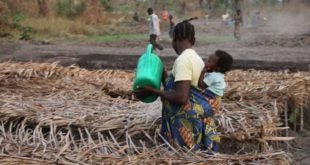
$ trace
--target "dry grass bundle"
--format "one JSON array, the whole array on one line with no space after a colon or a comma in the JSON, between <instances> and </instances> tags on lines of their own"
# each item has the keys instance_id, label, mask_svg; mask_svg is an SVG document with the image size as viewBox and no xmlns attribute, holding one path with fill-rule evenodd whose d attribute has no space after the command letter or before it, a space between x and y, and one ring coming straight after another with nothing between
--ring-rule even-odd
<instances>
[{"instance_id":1,"label":"dry grass bundle","mask_svg":"<svg viewBox=\"0 0 310 165\"><path fill-rule=\"evenodd\" d=\"M277 128L282 126L281 120L275 103L269 103L259 104L240 102L231 102L229 103L223 103L222 110L220 114L216 116L216 118L221 129L221 132L225 137L235 139L240 141L251 140L257 140L261 138L263 133L266 140L269 137L265 137L267 133L273 133L267 129L275 131L283 129L289 129L287 128ZM261 131L262 127L266 127L265 130Z\"/></svg>"},{"instance_id":2,"label":"dry grass bundle","mask_svg":"<svg viewBox=\"0 0 310 165\"><path fill-rule=\"evenodd\" d=\"M118 137L122 136L125 130L134 135L143 130L149 130L153 122L160 117L160 104L156 105L146 105L139 102L134 102L129 100L131 96L131 86L128 86L128 81L132 81L132 76L126 72L106 70L102 71L89 71L76 67L62 67L55 64L19 64L1 63L0 68L3 68L0 74L0 92L0 106L1 120L7 121L24 118L30 123L34 125L39 125L42 127L48 127L51 123L56 125L58 128L67 127L71 127L88 128L94 134L110 130L114 131ZM116 96L121 96L129 98L125 99Z\"/></svg>"},{"instance_id":3,"label":"dry grass bundle","mask_svg":"<svg viewBox=\"0 0 310 165\"><path fill-rule=\"evenodd\" d=\"M74 66L66 67L62 67L56 64L58 63L48 64L47 63L35 64L3 63L1 63L0 66L2 69L0 73L0 80L10 80L10 78L16 78L16 81L23 80L31 80L38 79L38 81L49 82L43 80L50 80L63 79L64 81L68 81L68 84L77 82L88 84L105 91L107 94L112 95L126 97L131 97L131 90L132 86L131 83L133 80L133 74L129 72L121 71L106 70L90 71ZM51 88L53 85L47 83L47 88Z\"/></svg>"},{"instance_id":4,"label":"dry grass bundle","mask_svg":"<svg viewBox=\"0 0 310 165\"><path fill-rule=\"evenodd\" d=\"M123 98L132 99L131 85L133 77L132 73L117 71L106 70L90 71L73 66L69 67L62 67L55 64L21 64L1 63L0 68L3 68L1 74L3 80L1 83L10 94L4 94L3 97L9 98L11 104L7 116L13 117L28 116L33 116L37 111L51 115L49 122L55 115L59 116L59 126L65 126L71 123L84 126L87 125L97 131L101 131L105 128L98 128L91 120L102 121L101 126L114 120L114 116L127 113L131 115L141 113L143 119L144 112L134 110L137 108L147 109L152 108L160 109L160 105L154 106L147 106L139 103L121 99L112 99L120 96ZM282 107L279 98L283 98L292 89L299 91L295 86L302 82L295 77L287 81L283 81L283 75L281 83L274 82L266 83L267 80L259 77L257 73L255 75L262 82L250 80L237 82L236 78L251 77L242 75L237 71L228 76L228 82L235 81L228 90L225 99L234 100L226 102L224 101L222 114L218 115L218 120L224 134L239 140L244 139L260 138L258 133L263 125L276 127L281 125L279 111L283 110L283 102ZM113 127L122 129L123 125L119 127L115 124L124 119L120 117L118 121L114 121ZM156 113L154 119L160 118L160 112L155 110ZM32 121L42 121L42 118L37 116ZM97 117L111 113L106 119ZM28 111L23 112L26 102ZM291 94L300 96L298 92L291 92ZM24 95L16 97L16 93L21 93ZM21 97L25 104L19 104ZM286 77L293 77L288 73ZM12 104L12 100L15 100L16 104ZM39 86L33 89L34 84ZM260 74L265 76L269 73L264 74ZM235 80L231 80L232 76ZM252 82L255 82L255 87ZM81 108L80 104L84 105ZM295 79L295 81L290 80Z\"/></svg>"},{"instance_id":5,"label":"dry grass bundle","mask_svg":"<svg viewBox=\"0 0 310 165\"><path fill-rule=\"evenodd\" d=\"M308 95L310 90L309 85L310 73L308 72L289 73L285 72L274 72L254 71L256 70L248 71L243 71L237 70L228 73L226 80L228 83L228 88L225 95L225 99L234 100L246 100L269 99L283 99L283 96L291 96L295 95L295 96L303 94Z\"/></svg>"},{"instance_id":6,"label":"dry grass bundle","mask_svg":"<svg viewBox=\"0 0 310 165\"><path fill-rule=\"evenodd\" d=\"M310 72L300 72L296 73L280 72L269 72L257 71L254 70L250 71L235 71L228 73L227 80L229 84L229 88L225 94L224 98L226 102L233 101L252 102L265 104L272 103L276 105L275 109L277 110L279 114L286 115L286 119L287 121L288 113L293 114L294 119L294 123L295 131L298 124L300 130L304 129L303 128L303 121L304 111L308 111L310 106Z\"/></svg>"},{"instance_id":7,"label":"dry grass bundle","mask_svg":"<svg viewBox=\"0 0 310 165\"><path fill-rule=\"evenodd\" d=\"M133 73L123 71L101 70L89 71L75 66L63 67L56 64L14 63L0 63L0 120L2 124L1 128L0 145L4 146L0 152L4 162L11 159L17 161L35 161L47 163L76 164L99 164L98 162L134 164L173 163L215 163L284 164L291 164L290 159L286 153L267 150L260 154L240 155L235 156L223 155L210 155L203 153L194 153L181 149L162 145L159 133L161 110L161 105L159 101L152 104L145 104L132 100L131 90L133 77ZM229 82L234 82L228 90L228 94L235 93L225 96L221 113L216 117L224 137L241 141L252 140L258 141L267 146L269 141L284 141L293 139L288 137L283 137L279 132L286 129L281 122L279 114L284 96L289 92L300 97L300 79L293 76L295 74L279 74L282 81L275 85L271 82L266 84L268 78L264 79L264 75L268 77L270 73L257 72L256 77L241 71L236 71L227 76ZM308 88L309 80L305 73L299 73L307 86L302 90ZM245 85L257 77L262 81L255 81L258 87ZM248 97L258 93L263 96L257 99ZM274 92L269 96L269 89ZM257 75L261 73L261 78ZM244 80L245 76L249 80ZM276 90L279 94L275 95Z\"/></svg>"},{"instance_id":8,"label":"dry grass bundle","mask_svg":"<svg viewBox=\"0 0 310 165\"><path fill-rule=\"evenodd\" d=\"M0 128L3 133L0 141L0 145L3 146L0 152L1 164L11 163L26 164L32 163L39 164L100 164L104 163L109 164L237 164L274 164L289 165L294 163L290 156L284 152L253 153L244 155L230 155L220 154L212 155L201 152L194 152L179 148L166 147L155 141L154 145L147 147L144 141L141 140L137 142L126 132L126 136L124 141L117 141L110 131L109 137L99 134L96 136L92 136L87 129L74 133L70 130L66 133L59 131L51 124L48 133L43 133L42 129L39 125L32 129L26 129L23 121L20 125L16 126L13 124L6 126L3 123ZM11 133L13 129L15 129L15 133ZM8 130L4 129L8 126Z\"/></svg>"}]
</instances>

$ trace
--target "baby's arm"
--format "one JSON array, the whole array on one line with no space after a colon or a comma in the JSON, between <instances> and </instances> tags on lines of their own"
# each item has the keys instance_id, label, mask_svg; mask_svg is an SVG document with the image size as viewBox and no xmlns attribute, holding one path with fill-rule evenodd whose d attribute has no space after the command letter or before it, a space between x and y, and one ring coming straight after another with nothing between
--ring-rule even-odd
<instances>
[{"instance_id":1,"label":"baby's arm","mask_svg":"<svg viewBox=\"0 0 310 165\"><path fill-rule=\"evenodd\" d=\"M204 68L201 73L199 78L198 85L199 88L204 90L205 89L208 87L204 82L203 79L204 81L205 73L207 73L206 69Z\"/></svg>"}]
</instances>

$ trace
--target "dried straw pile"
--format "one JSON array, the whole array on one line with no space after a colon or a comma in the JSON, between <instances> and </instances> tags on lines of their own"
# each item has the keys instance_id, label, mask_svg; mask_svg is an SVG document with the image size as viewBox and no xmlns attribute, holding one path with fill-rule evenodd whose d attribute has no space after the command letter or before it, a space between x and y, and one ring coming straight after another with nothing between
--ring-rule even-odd
<instances>
[{"instance_id":1,"label":"dried straw pile","mask_svg":"<svg viewBox=\"0 0 310 165\"><path fill-rule=\"evenodd\" d=\"M242 71L234 71L229 73L226 80L229 85L229 87L224 97L224 105L222 109L224 113L227 117L238 121L236 126L239 131L244 132L243 138L246 137L250 137L252 133L257 135L258 131L257 128L263 126L270 127L274 130L277 130L276 126L287 125L289 124L281 122L281 118L287 118L284 121L288 122L288 112L292 113L296 113L294 126L299 125L300 129L303 129L303 117L306 110L309 114L310 100L310 73L308 72L291 73L283 72L276 72L250 71L246 72ZM284 129L286 128L278 128L278 130ZM232 106L229 109L228 105ZM251 129L254 127L256 130Z\"/></svg>"},{"instance_id":2,"label":"dried straw pile","mask_svg":"<svg viewBox=\"0 0 310 165\"><path fill-rule=\"evenodd\" d=\"M0 154L1 164L31 163L38 164L100 164L104 162L108 164L155 164L183 163L220 164L235 163L258 164L293 164L288 153L272 151L269 146L264 152L241 155L210 155L199 152L195 154L188 150L173 148L162 144L159 133L161 108L160 101L151 104L145 104L135 101L132 97L131 87L133 76L131 72L104 70L90 71L73 66L69 67L61 67L56 64L14 63L0 63L0 71ZM231 86L228 90L224 100L222 111L217 117L224 137L244 141L251 139L257 140L267 146L269 141L281 141L292 139L278 135L279 130L287 129L282 127L279 114L282 110L288 89L301 80L306 81L305 89L309 90L309 73L300 73L300 79L291 74L280 73L279 78L288 78L288 80L283 80L275 86L271 83L257 83L257 87L246 89L249 82L253 82L252 78L262 78L240 71L236 71L228 75L227 81L231 82ZM256 72L256 75L260 73L262 77L266 76L266 82L269 73ZM270 90L280 94L269 96ZM263 97L257 99L248 96L258 95ZM292 95L300 95L299 88ZM301 94L305 97L310 97L306 94Z\"/></svg>"}]
</instances>

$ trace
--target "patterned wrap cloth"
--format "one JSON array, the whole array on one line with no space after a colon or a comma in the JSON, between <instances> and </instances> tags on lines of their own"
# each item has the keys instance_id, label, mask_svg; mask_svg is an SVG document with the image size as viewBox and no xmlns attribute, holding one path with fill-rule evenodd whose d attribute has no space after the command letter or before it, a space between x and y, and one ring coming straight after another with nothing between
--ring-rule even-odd
<instances>
[{"instance_id":1,"label":"patterned wrap cloth","mask_svg":"<svg viewBox=\"0 0 310 165\"><path fill-rule=\"evenodd\" d=\"M163 99L162 120L162 126L161 133L164 138L168 142L173 146L185 146L191 149L196 150L205 150L209 151L218 152L218 145L220 141L220 135L214 122L213 115L219 110L221 98L216 96L208 90L201 90L191 86L189 100L186 105L175 104ZM165 81L164 90L168 91L173 89L175 84L173 76L169 76Z\"/></svg>"}]
</instances>

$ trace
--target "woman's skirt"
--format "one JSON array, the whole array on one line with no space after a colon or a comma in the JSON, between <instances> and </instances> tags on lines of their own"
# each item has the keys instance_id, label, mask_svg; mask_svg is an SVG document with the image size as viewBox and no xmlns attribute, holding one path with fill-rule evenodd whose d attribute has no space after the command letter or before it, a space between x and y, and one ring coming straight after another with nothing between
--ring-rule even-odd
<instances>
[{"instance_id":1,"label":"woman's skirt","mask_svg":"<svg viewBox=\"0 0 310 165\"><path fill-rule=\"evenodd\" d=\"M165 140L173 146L186 146L191 149L198 150L207 150L217 152L218 150L218 145L220 141L220 135L215 124L213 117L213 114L215 114L219 108L220 104L220 98L216 97L211 91L207 90L202 91L191 86L190 93L190 97L188 103L185 105L175 104L163 99L162 120L162 126L161 133ZM173 89L175 84L174 81L174 77L170 76L166 81L164 88L165 92Z\"/></svg>"}]
</instances>

